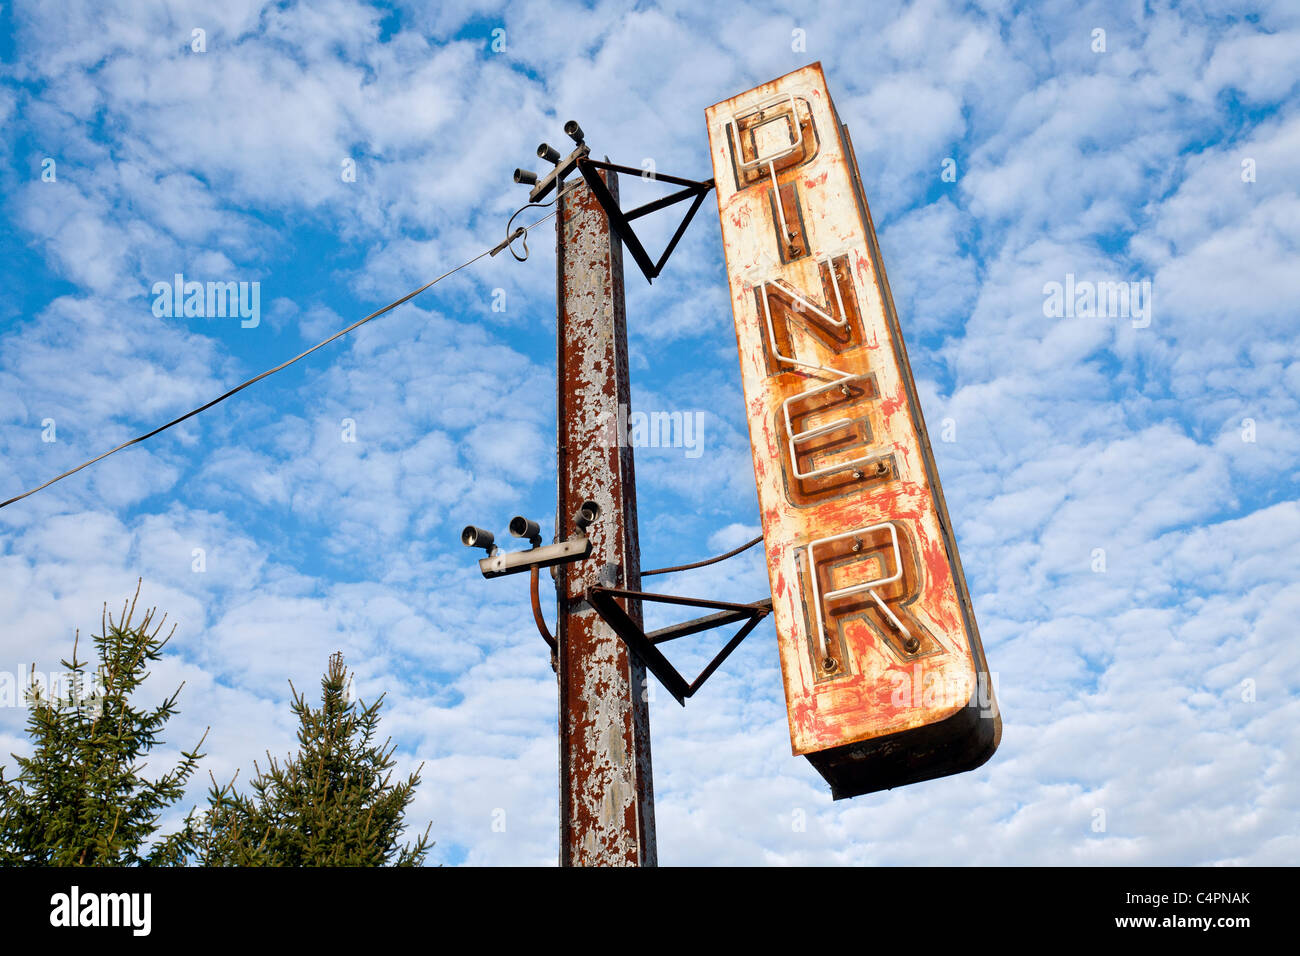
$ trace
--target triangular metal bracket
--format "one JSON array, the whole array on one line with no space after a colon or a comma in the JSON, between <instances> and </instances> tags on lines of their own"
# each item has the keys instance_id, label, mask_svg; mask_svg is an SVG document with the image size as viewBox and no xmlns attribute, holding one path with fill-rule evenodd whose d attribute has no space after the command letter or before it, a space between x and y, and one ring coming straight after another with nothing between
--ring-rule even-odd
<instances>
[{"instance_id":1,"label":"triangular metal bracket","mask_svg":"<svg viewBox=\"0 0 1300 956\"><path fill-rule=\"evenodd\" d=\"M714 180L697 181L656 173L650 176L655 180L686 187L678 191L626 212L621 210L597 170L604 170L640 176L646 175L644 170L593 160L588 156L578 158L576 164L584 179L606 213L612 229L620 238L649 282L660 275L665 265L708 192L714 187ZM657 262L653 262L630 224L633 220L693 197L692 204Z\"/></svg>"},{"instance_id":2,"label":"triangular metal bracket","mask_svg":"<svg viewBox=\"0 0 1300 956\"><path fill-rule=\"evenodd\" d=\"M773 609L770 597L750 604L739 604L600 586L593 586L586 590L586 600L598 614L642 661L681 705L698 690L753 629ZM693 682L688 683L659 650L657 644L739 621L746 622ZM647 634L618 602L619 598L715 609L716 613L679 623Z\"/></svg>"}]
</instances>

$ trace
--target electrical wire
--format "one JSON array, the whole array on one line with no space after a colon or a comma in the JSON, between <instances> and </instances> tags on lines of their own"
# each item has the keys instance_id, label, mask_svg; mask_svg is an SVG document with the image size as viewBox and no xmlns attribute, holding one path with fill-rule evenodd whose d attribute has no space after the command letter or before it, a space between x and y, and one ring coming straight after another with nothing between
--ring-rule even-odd
<instances>
[{"instance_id":1,"label":"electrical wire","mask_svg":"<svg viewBox=\"0 0 1300 956\"><path fill-rule=\"evenodd\" d=\"M508 248L514 258L521 263L525 261L530 257L526 239L528 228L512 232L511 227L516 217L521 213L530 208L545 208L555 204L558 200L580 184L575 182L558 190L555 198L545 203L528 203L518 209L509 219L506 228L507 238L493 250L492 255L496 254L503 248ZM517 238L522 238L524 254L521 258L515 251L512 242Z\"/></svg>"},{"instance_id":2,"label":"electrical wire","mask_svg":"<svg viewBox=\"0 0 1300 956\"><path fill-rule=\"evenodd\" d=\"M558 666L558 644L547 626L541 609L539 591L539 568L536 564L531 567L530 582L530 595L533 614L536 626L540 635L550 648L552 667L555 671Z\"/></svg>"},{"instance_id":3,"label":"electrical wire","mask_svg":"<svg viewBox=\"0 0 1300 956\"><path fill-rule=\"evenodd\" d=\"M713 564L737 555L749 549L763 540L763 536L761 535L729 552L708 559L693 563L644 571L640 571L641 577L693 569Z\"/></svg>"},{"instance_id":4,"label":"electrical wire","mask_svg":"<svg viewBox=\"0 0 1300 956\"><path fill-rule=\"evenodd\" d=\"M483 258L501 250L499 246L494 249L487 249L445 273L323 340L291 359L243 382L214 399L144 434L129 440L25 492L0 503L0 509L9 506L126 448L144 441L211 408L257 382L290 366L328 344L414 298L434 285ZM525 227L520 227L526 244L527 232L554 216L559 210L555 210ZM562 194L557 194L556 199L541 206L552 205Z\"/></svg>"}]
</instances>

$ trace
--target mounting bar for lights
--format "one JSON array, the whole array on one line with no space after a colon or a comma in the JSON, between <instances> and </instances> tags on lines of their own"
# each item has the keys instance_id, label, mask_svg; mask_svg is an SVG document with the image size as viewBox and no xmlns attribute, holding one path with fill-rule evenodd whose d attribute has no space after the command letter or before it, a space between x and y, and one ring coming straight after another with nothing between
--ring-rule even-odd
<instances>
[{"instance_id":1,"label":"mounting bar for lights","mask_svg":"<svg viewBox=\"0 0 1300 956\"><path fill-rule=\"evenodd\" d=\"M584 501L572 519L577 533L565 540L542 546L539 523L519 514L512 518L509 528L511 535L518 538L527 538L533 546L523 551L505 552L495 546L494 536L489 531L470 525L462 531L461 542L469 547L482 547L489 555L479 561L479 567L485 578L493 578L534 569L575 562L589 557L593 551L588 529L601 515L601 509L596 501Z\"/></svg>"},{"instance_id":2,"label":"mounting bar for lights","mask_svg":"<svg viewBox=\"0 0 1300 956\"><path fill-rule=\"evenodd\" d=\"M579 142L575 149L566 157L562 159L540 179L535 179L535 184L529 194L529 203L537 203L547 195L567 176L572 173L579 162L589 154L589 147L583 143Z\"/></svg>"},{"instance_id":3,"label":"mounting bar for lights","mask_svg":"<svg viewBox=\"0 0 1300 956\"><path fill-rule=\"evenodd\" d=\"M479 566L484 578L493 578L529 570L534 567L541 568L584 559L591 554L591 541L585 534L558 543L512 552L498 551L494 554L479 560Z\"/></svg>"}]
</instances>

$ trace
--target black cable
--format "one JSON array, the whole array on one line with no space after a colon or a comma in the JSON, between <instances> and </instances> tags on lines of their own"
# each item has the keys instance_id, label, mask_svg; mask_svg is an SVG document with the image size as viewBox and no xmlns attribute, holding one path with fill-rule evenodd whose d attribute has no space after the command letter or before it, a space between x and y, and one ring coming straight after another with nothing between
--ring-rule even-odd
<instances>
[{"instance_id":1,"label":"black cable","mask_svg":"<svg viewBox=\"0 0 1300 956\"><path fill-rule=\"evenodd\" d=\"M529 252L526 239L528 231L532 226L518 230L518 235L511 231L511 227L516 217L525 210L531 208L545 208L555 204L559 199L577 185L576 181L572 186L561 188L557 193L554 199L544 203L528 203L518 209L509 219L506 230L507 236L503 243L497 246L492 254L494 255L503 248L508 248L514 258L520 262L526 261L529 256ZM517 238L522 238L524 253L522 257L517 254L513 247L513 241ZM534 222L533 226L539 224Z\"/></svg>"},{"instance_id":2,"label":"black cable","mask_svg":"<svg viewBox=\"0 0 1300 956\"><path fill-rule=\"evenodd\" d=\"M253 384L299 361L317 350L417 296L439 282L492 253L489 248L451 270L325 339L291 359L236 386L214 399L155 429L121 444L112 449L73 468L28 491L0 503L0 509L21 500L109 456L130 446L144 441L218 404ZM526 227L522 227L524 233L555 215L554 211Z\"/></svg>"},{"instance_id":3,"label":"black cable","mask_svg":"<svg viewBox=\"0 0 1300 956\"><path fill-rule=\"evenodd\" d=\"M737 555L749 549L763 540L764 536L760 535L747 543L727 553L698 562L678 566L655 569L640 572L642 577L653 575L693 569L713 564Z\"/></svg>"}]
</instances>

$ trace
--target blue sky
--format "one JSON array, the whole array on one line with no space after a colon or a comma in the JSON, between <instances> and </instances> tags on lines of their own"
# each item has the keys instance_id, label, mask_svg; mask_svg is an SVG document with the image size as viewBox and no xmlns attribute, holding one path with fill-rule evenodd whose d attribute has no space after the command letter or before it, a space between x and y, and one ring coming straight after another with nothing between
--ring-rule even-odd
<instances>
[{"instance_id":1,"label":"blue sky","mask_svg":"<svg viewBox=\"0 0 1300 956\"><path fill-rule=\"evenodd\" d=\"M328 0L311 4L7 3L0 7L0 450L0 498L8 497L213 397L497 242L525 193L509 176L575 117L598 154L684 176L710 176L703 108L817 59L853 138L930 430L952 425L935 450L1005 721L1000 751L977 772L833 804L818 774L790 753L774 633L761 625L684 711L661 692L650 710L662 864L1287 863L1297 859L1300 491L1300 267L1300 13L1284 4L885 4L833 6L581 3L366 4ZM0 671L48 670L136 585L180 627L151 682L159 695L186 681L168 747L188 746L211 724L204 767L221 780L294 742L287 685L314 686L332 650L344 651L363 699L388 692L385 722L404 768L425 765L411 822L433 822L434 863L554 864L557 824L554 681L519 578L483 582L457 531L470 520L500 530L517 511L554 523L554 249L550 223L533 233L529 262L492 258L200 417L0 512ZM634 409L702 414L702 449L637 449L643 567L675 564L731 548L757 533L756 501L715 206L710 198L655 287L627 275ZM191 280L260 282L261 320L154 316L152 286L180 271ZM1150 319L1047 316L1044 286L1067 279L1151 283ZM768 587L760 555L657 581L665 590L753 601ZM22 708L0 706L0 753L25 750ZM710 656L706 641L675 651L684 672ZM652 250L671 233L666 221L646 225ZM629 181L625 203L650 196L649 184Z\"/></svg>"}]
</instances>

